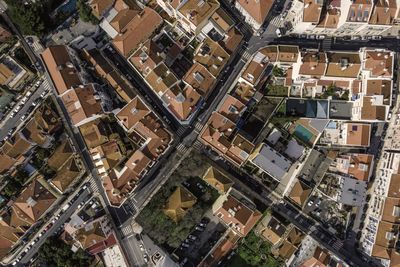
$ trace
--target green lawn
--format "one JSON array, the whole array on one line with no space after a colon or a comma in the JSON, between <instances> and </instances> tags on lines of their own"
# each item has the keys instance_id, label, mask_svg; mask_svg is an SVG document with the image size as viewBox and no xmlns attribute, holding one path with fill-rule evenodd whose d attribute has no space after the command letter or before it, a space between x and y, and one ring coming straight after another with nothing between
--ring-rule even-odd
<instances>
[{"instance_id":1,"label":"green lawn","mask_svg":"<svg viewBox=\"0 0 400 267\"><path fill-rule=\"evenodd\" d=\"M269 84L266 89L266 93L264 94L271 96L288 96L288 87L281 85L279 85Z\"/></svg>"}]
</instances>

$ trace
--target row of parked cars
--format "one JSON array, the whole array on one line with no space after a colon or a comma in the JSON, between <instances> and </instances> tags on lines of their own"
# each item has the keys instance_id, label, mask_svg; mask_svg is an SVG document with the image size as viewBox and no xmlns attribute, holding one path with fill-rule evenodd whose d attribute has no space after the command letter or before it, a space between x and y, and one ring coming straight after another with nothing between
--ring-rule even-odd
<instances>
[{"instance_id":1,"label":"row of parked cars","mask_svg":"<svg viewBox=\"0 0 400 267\"><path fill-rule=\"evenodd\" d=\"M59 213L55 216L53 218L46 226L37 236L34 240L31 241L25 249L20 255L12 264L14 267L28 252L42 237L60 218L63 213L65 213L76 200L82 192L88 188L88 184L85 184L79 192L79 193L74 196L68 203L61 208ZM80 209L86 202L84 201L79 204L77 208ZM59 229L63 227L65 225L62 225Z\"/></svg>"},{"instance_id":2,"label":"row of parked cars","mask_svg":"<svg viewBox=\"0 0 400 267\"><path fill-rule=\"evenodd\" d=\"M181 244L180 248L181 250L185 250L192 246L196 240L198 240L201 233L202 232L206 229L207 226L210 221L210 219L206 217L205 217L201 219L200 223L197 224L194 229Z\"/></svg>"}]
</instances>

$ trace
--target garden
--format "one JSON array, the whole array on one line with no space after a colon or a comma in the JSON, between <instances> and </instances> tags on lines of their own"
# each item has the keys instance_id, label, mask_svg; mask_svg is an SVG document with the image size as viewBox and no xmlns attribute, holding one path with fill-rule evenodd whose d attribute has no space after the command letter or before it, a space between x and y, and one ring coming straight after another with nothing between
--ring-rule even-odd
<instances>
[{"instance_id":1,"label":"garden","mask_svg":"<svg viewBox=\"0 0 400 267\"><path fill-rule=\"evenodd\" d=\"M193 150L180 165L137 217L136 221L143 227L143 231L158 245L163 247L170 252L179 247L181 243L193 229L196 224L200 222L204 214L212 205L218 197L217 191L206 184L201 178L209 166L208 162L208 158L204 155L197 151ZM179 186L183 185L197 197L197 201L192 208L190 208L182 219L176 223L163 213L163 208L169 197L175 190ZM204 188L202 191L197 188Z\"/></svg>"}]
</instances>

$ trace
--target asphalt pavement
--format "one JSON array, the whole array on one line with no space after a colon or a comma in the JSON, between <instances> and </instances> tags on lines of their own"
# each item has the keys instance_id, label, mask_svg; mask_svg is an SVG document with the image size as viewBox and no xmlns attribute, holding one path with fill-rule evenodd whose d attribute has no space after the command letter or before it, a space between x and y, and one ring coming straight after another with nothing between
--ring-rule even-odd
<instances>
[{"instance_id":1,"label":"asphalt pavement","mask_svg":"<svg viewBox=\"0 0 400 267\"><path fill-rule=\"evenodd\" d=\"M8 135L8 131L11 129L18 127L22 125L21 117L26 114L28 109L32 106L32 104L36 99L40 98L40 96L43 92L47 90L48 92L51 88L47 81L44 82L42 82L40 86L36 89L35 90L26 102L25 104L21 104L20 99L18 102L13 108L13 111L17 106L21 105L21 109L11 118L9 114L4 118L4 122L2 122L2 125L0 129L0 140L2 140ZM28 116L25 120L25 121L29 119L29 117ZM37 106L41 105L39 103ZM15 128L14 132L17 130Z\"/></svg>"}]
</instances>

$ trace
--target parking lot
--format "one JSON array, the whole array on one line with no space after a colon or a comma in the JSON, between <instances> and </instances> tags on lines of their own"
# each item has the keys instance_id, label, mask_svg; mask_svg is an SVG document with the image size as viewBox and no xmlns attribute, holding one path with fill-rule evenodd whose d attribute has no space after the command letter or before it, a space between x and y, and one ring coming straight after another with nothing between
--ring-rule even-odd
<instances>
[{"instance_id":1,"label":"parking lot","mask_svg":"<svg viewBox=\"0 0 400 267\"><path fill-rule=\"evenodd\" d=\"M216 243L222 235L226 230L226 227L220 223L217 217L212 214L211 208L204 216L201 222L196 225L193 230L181 244L181 246L174 251L174 254L177 255L180 261L185 263L184 266L195 266L199 263L199 259L202 259L210 250Z\"/></svg>"}]
</instances>

